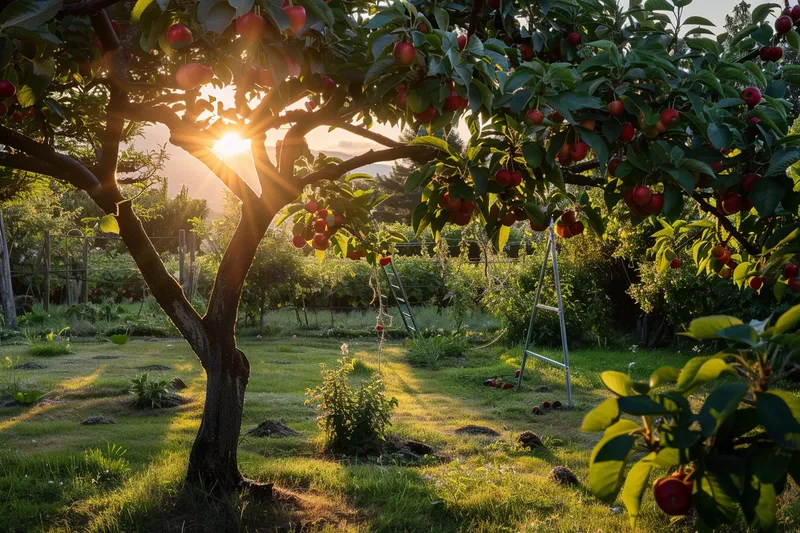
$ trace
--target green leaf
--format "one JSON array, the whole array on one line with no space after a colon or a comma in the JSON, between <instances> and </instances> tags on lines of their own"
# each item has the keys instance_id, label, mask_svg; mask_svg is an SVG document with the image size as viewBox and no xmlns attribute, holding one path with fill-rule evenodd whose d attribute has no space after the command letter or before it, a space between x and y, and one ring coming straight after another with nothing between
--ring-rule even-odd
<instances>
[{"instance_id":1,"label":"green leaf","mask_svg":"<svg viewBox=\"0 0 800 533\"><path fill-rule=\"evenodd\" d=\"M605 371L600 374L600 378L604 385L612 392L617 395L622 397L630 395L632 391L632 385L629 376L620 372L614 371Z\"/></svg>"},{"instance_id":2,"label":"green leaf","mask_svg":"<svg viewBox=\"0 0 800 533\"><path fill-rule=\"evenodd\" d=\"M779 317L771 331L775 335L783 333L794 327L796 324L800 323L800 305L796 305L785 312Z\"/></svg>"},{"instance_id":3,"label":"green leaf","mask_svg":"<svg viewBox=\"0 0 800 533\"><path fill-rule=\"evenodd\" d=\"M800 50L800 35L794 30L788 32L785 36L786 41L792 49L796 50Z\"/></svg>"},{"instance_id":4,"label":"green leaf","mask_svg":"<svg viewBox=\"0 0 800 533\"><path fill-rule=\"evenodd\" d=\"M757 394L757 408L761 422L774 442L783 449L796 451L800 449L800 396L785 391L773 390Z\"/></svg>"},{"instance_id":5,"label":"green leaf","mask_svg":"<svg viewBox=\"0 0 800 533\"><path fill-rule=\"evenodd\" d=\"M766 3L758 5L753 11L752 14L752 19L753 23L758 24L764 21L774 8L782 9L780 5L775 3Z\"/></svg>"},{"instance_id":6,"label":"green leaf","mask_svg":"<svg viewBox=\"0 0 800 533\"><path fill-rule=\"evenodd\" d=\"M625 480L625 485L622 494L622 498L629 515L631 527L635 530L641 504L642 497L648 485L649 478L655 463L656 453L652 452L643 458L632 467L628 473Z\"/></svg>"},{"instance_id":7,"label":"green leaf","mask_svg":"<svg viewBox=\"0 0 800 533\"><path fill-rule=\"evenodd\" d=\"M539 168L542 164L544 156L543 150L539 144L530 142L532 143L524 143L522 147L522 152L527 164L531 168Z\"/></svg>"},{"instance_id":8,"label":"green leaf","mask_svg":"<svg viewBox=\"0 0 800 533\"><path fill-rule=\"evenodd\" d=\"M703 17L699 16L689 16L684 22L684 24L697 25L711 26L715 26L711 21Z\"/></svg>"},{"instance_id":9,"label":"green leaf","mask_svg":"<svg viewBox=\"0 0 800 533\"><path fill-rule=\"evenodd\" d=\"M655 401L648 396L644 395L635 395L618 398L618 403L620 411L631 415L638 416L668 414L671 411L664 405Z\"/></svg>"},{"instance_id":10,"label":"green leaf","mask_svg":"<svg viewBox=\"0 0 800 533\"><path fill-rule=\"evenodd\" d=\"M744 324L731 326L717 332L719 338L721 338L734 341L739 342L753 346L758 343L758 333L750 325Z\"/></svg>"},{"instance_id":11,"label":"green leaf","mask_svg":"<svg viewBox=\"0 0 800 533\"><path fill-rule=\"evenodd\" d=\"M408 143L411 146L429 146L446 152L449 154L454 155L451 146L443 139L429 135L416 137Z\"/></svg>"},{"instance_id":12,"label":"green leaf","mask_svg":"<svg viewBox=\"0 0 800 533\"><path fill-rule=\"evenodd\" d=\"M510 227L505 225L501 225L497 233L497 240L496 242L498 251L502 251L505 247L509 239L510 235Z\"/></svg>"},{"instance_id":13,"label":"green leaf","mask_svg":"<svg viewBox=\"0 0 800 533\"><path fill-rule=\"evenodd\" d=\"M747 384L726 384L716 388L706 399L702 408L698 416L698 420L702 428L703 435L708 438L716 434L722 424L736 409L748 390Z\"/></svg>"},{"instance_id":14,"label":"green leaf","mask_svg":"<svg viewBox=\"0 0 800 533\"><path fill-rule=\"evenodd\" d=\"M748 523L753 530L764 532L768 532L775 531L777 527L777 505L776 501L777 497L775 487L771 484L764 483L755 476L752 476L745 480L744 493L741 500L742 509Z\"/></svg>"},{"instance_id":15,"label":"green leaf","mask_svg":"<svg viewBox=\"0 0 800 533\"><path fill-rule=\"evenodd\" d=\"M610 398L605 400L592 410L584 417L580 431L589 432L603 431L612 425L618 420L620 412L618 407L617 398Z\"/></svg>"},{"instance_id":16,"label":"green leaf","mask_svg":"<svg viewBox=\"0 0 800 533\"><path fill-rule=\"evenodd\" d=\"M634 436L624 433L620 434L621 430L630 431L630 423L638 429L638 425L629 421L620 420L615 426L621 425L618 431L612 426L611 433L603 438L594 449L590 458L590 467L589 480L592 493L600 500L606 502L612 502L616 497L623 483L623 474L634 444L636 440Z\"/></svg>"},{"instance_id":17,"label":"green leaf","mask_svg":"<svg viewBox=\"0 0 800 533\"><path fill-rule=\"evenodd\" d=\"M764 178L755 183L750 191L749 198L753 203L756 210L761 217L772 215L786 194L787 188L783 179L768 178Z\"/></svg>"},{"instance_id":18,"label":"green leaf","mask_svg":"<svg viewBox=\"0 0 800 533\"><path fill-rule=\"evenodd\" d=\"M197 20L205 32L212 32L220 35L230 25L237 10L225 1L219 0L200 0L197 5Z\"/></svg>"},{"instance_id":19,"label":"green leaf","mask_svg":"<svg viewBox=\"0 0 800 533\"><path fill-rule=\"evenodd\" d=\"M110 214L102 217L99 221L99 226L101 230L106 233L110 233L119 234L120 228L117 220L115 216Z\"/></svg>"},{"instance_id":20,"label":"green leaf","mask_svg":"<svg viewBox=\"0 0 800 533\"><path fill-rule=\"evenodd\" d=\"M45 396L43 392L35 390L23 392L22 391L14 393L14 397L18 403L25 405L29 405L34 403L42 397Z\"/></svg>"},{"instance_id":21,"label":"green leaf","mask_svg":"<svg viewBox=\"0 0 800 533\"><path fill-rule=\"evenodd\" d=\"M692 320L687 332L681 334L698 340L719 338L718 332L728 327L735 325L742 324L741 320L736 317L721 315L703 317Z\"/></svg>"},{"instance_id":22,"label":"green leaf","mask_svg":"<svg viewBox=\"0 0 800 533\"><path fill-rule=\"evenodd\" d=\"M707 135L710 141L717 149L724 149L729 147L733 141L733 135L729 127L723 124L713 123L708 126Z\"/></svg>"},{"instance_id":23,"label":"green leaf","mask_svg":"<svg viewBox=\"0 0 800 533\"><path fill-rule=\"evenodd\" d=\"M704 383L714 380L722 373L733 373L733 368L725 362L722 357L716 356L706 357L697 357L690 360L685 364L679 377L677 385L680 390L689 390Z\"/></svg>"},{"instance_id":24,"label":"green leaf","mask_svg":"<svg viewBox=\"0 0 800 533\"><path fill-rule=\"evenodd\" d=\"M601 169L605 167L609 158L609 150L607 145L601 136L593 132L582 127L577 127L576 129L581 137L597 154L600 164Z\"/></svg>"},{"instance_id":25,"label":"green leaf","mask_svg":"<svg viewBox=\"0 0 800 533\"><path fill-rule=\"evenodd\" d=\"M677 382L680 375L680 370L670 366L666 366L664 367L660 367L651 374L649 382L650 388L654 388L663 384Z\"/></svg>"},{"instance_id":26,"label":"green leaf","mask_svg":"<svg viewBox=\"0 0 800 533\"><path fill-rule=\"evenodd\" d=\"M62 6L62 0L15 0L2 9L0 13L0 31L10 28L21 28L33 30L54 18Z\"/></svg>"},{"instance_id":27,"label":"green leaf","mask_svg":"<svg viewBox=\"0 0 800 533\"><path fill-rule=\"evenodd\" d=\"M704 523L709 524L729 523L735 518L737 511L736 499L725 489L724 483L717 474L705 471L696 480L697 491L694 496L695 506Z\"/></svg>"},{"instance_id":28,"label":"green leaf","mask_svg":"<svg viewBox=\"0 0 800 533\"><path fill-rule=\"evenodd\" d=\"M126 334L115 334L117 335L112 335L107 338L113 343L117 345L123 345L127 343L128 341L128 335Z\"/></svg>"},{"instance_id":29,"label":"green leaf","mask_svg":"<svg viewBox=\"0 0 800 533\"><path fill-rule=\"evenodd\" d=\"M372 64L365 75L364 85L371 85L389 71L389 70L394 64L394 60L391 58L386 58L372 63ZM410 101L409 106L413 108Z\"/></svg>"}]
</instances>

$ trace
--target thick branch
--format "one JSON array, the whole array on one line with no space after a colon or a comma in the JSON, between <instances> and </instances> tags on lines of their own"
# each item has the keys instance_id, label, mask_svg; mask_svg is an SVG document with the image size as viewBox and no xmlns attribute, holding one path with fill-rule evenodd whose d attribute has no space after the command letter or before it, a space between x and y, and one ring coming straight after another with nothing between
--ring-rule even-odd
<instances>
[{"instance_id":1,"label":"thick branch","mask_svg":"<svg viewBox=\"0 0 800 533\"><path fill-rule=\"evenodd\" d=\"M245 180L225 163L215 154L208 148L200 144L182 143L177 140L171 138L172 143L184 149L201 162L218 177L229 190L246 205L249 204L255 205L259 200L258 196Z\"/></svg>"},{"instance_id":2,"label":"thick branch","mask_svg":"<svg viewBox=\"0 0 800 533\"><path fill-rule=\"evenodd\" d=\"M65 181L69 181L67 174L60 169L39 159L34 158L20 153L14 153L0 152L0 166L12 169L34 173L51 177Z\"/></svg>"},{"instance_id":3,"label":"thick branch","mask_svg":"<svg viewBox=\"0 0 800 533\"><path fill-rule=\"evenodd\" d=\"M468 31L467 36L468 40L476 31L477 27L483 7L483 0L473 0L472 10L470 15ZM444 28L440 28L444 31L447 30Z\"/></svg>"},{"instance_id":4,"label":"thick branch","mask_svg":"<svg viewBox=\"0 0 800 533\"><path fill-rule=\"evenodd\" d=\"M103 187L116 187L116 173L119 155L119 148L122 141L125 119L120 111L126 96L118 88L112 87L106 115L106 125L100 157L95 172Z\"/></svg>"},{"instance_id":5,"label":"thick branch","mask_svg":"<svg viewBox=\"0 0 800 533\"><path fill-rule=\"evenodd\" d=\"M760 251L758 246L748 241L744 235L736 229L729 219L716 208L710 205L703 197L696 193L693 197L697 202L703 211L704 211L715 216L723 227L727 231L741 244L750 255L759 255Z\"/></svg>"},{"instance_id":6,"label":"thick branch","mask_svg":"<svg viewBox=\"0 0 800 533\"><path fill-rule=\"evenodd\" d=\"M419 146L405 146L390 148L379 150L372 150L338 164L332 165L304 176L300 181L300 187L316 183L325 180L334 180L351 171L364 166L384 161L390 161L401 159L420 157L431 152L430 148Z\"/></svg>"}]
</instances>

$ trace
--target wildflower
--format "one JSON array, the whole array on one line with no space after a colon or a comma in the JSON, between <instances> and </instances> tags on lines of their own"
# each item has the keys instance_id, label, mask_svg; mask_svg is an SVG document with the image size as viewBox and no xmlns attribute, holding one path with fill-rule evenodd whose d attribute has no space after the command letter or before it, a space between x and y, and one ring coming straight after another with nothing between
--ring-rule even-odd
<instances>
[{"instance_id":1,"label":"wildflower","mask_svg":"<svg viewBox=\"0 0 800 533\"><path fill-rule=\"evenodd\" d=\"M341 346L341 352L343 356L347 356L349 353L349 348L348 344L344 343Z\"/></svg>"}]
</instances>

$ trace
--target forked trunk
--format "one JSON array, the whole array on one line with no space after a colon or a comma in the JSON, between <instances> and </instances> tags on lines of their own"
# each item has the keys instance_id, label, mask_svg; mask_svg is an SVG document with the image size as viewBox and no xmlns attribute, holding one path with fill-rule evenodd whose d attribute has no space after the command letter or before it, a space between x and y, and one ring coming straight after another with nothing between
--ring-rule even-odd
<instances>
[{"instance_id":1,"label":"forked trunk","mask_svg":"<svg viewBox=\"0 0 800 533\"><path fill-rule=\"evenodd\" d=\"M204 410L201 425L191 451L186 482L201 487L205 490L230 492L242 488L244 480L238 468L237 452L243 409L245 391L249 377L249 363L243 352L233 345L224 349L214 348L219 353L214 353L206 360L213 361L214 366L206 369L207 375L207 384Z\"/></svg>"}]
</instances>

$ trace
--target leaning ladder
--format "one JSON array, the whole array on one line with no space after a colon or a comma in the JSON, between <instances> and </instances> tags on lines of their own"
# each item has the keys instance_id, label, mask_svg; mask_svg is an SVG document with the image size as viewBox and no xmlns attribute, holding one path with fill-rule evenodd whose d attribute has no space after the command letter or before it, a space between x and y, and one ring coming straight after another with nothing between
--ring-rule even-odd
<instances>
[{"instance_id":1,"label":"leaning ladder","mask_svg":"<svg viewBox=\"0 0 800 533\"><path fill-rule=\"evenodd\" d=\"M413 339L418 334L418 330L408 300L402 281L391 259L383 268L391 292L397 305L406 328Z\"/></svg>"},{"instance_id":2,"label":"leaning ladder","mask_svg":"<svg viewBox=\"0 0 800 533\"><path fill-rule=\"evenodd\" d=\"M568 407L573 407L568 349L565 324L564 310L561 291L556 249L555 242L554 223L551 219L548 231L547 241L544 258L536 291L534 303L527 332L520 373L517 383L518 391L521 386L528 356L534 357L565 371L568 400ZM563 363L549 358L534 352L530 349L533 327L536 315L539 309L559 314L561 338L564 357ZM542 286L548 261L548 255L552 257L554 279L557 297L558 307L547 306L539 303Z\"/></svg>"}]
</instances>

